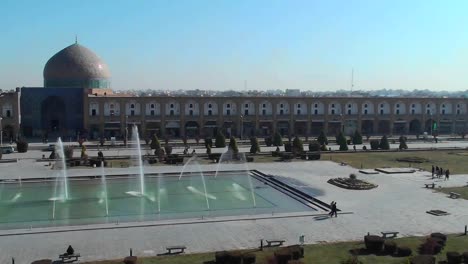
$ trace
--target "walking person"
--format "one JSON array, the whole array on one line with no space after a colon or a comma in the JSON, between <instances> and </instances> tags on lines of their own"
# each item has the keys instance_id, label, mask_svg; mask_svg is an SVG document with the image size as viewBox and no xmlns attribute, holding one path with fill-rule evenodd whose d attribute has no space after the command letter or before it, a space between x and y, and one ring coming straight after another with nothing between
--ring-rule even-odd
<instances>
[{"instance_id":1,"label":"walking person","mask_svg":"<svg viewBox=\"0 0 468 264\"><path fill-rule=\"evenodd\" d=\"M330 210L328 214L330 217L331 217L333 213L333 208L334 202L333 200L330 204Z\"/></svg>"},{"instance_id":2,"label":"walking person","mask_svg":"<svg viewBox=\"0 0 468 264\"><path fill-rule=\"evenodd\" d=\"M445 180L449 180L449 176L450 172L448 168L445 172Z\"/></svg>"},{"instance_id":3,"label":"walking person","mask_svg":"<svg viewBox=\"0 0 468 264\"><path fill-rule=\"evenodd\" d=\"M435 169L434 165L432 165L432 179L434 179L434 175Z\"/></svg>"},{"instance_id":4,"label":"walking person","mask_svg":"<svg viewBox=\"0 0 468 264\"><path fill-rule=\"evenodd\" d=\"M444 171L442 167L440 167L439 170L439 178L442 178L443 174L444 176Z\"/></svg>"},{"instance_id":5,"label":"walking person","mask_svg":"<svg viewBox=\"0 0 468 264\"><path fill-rule=\"evenodd\" d=\"M333 213L336 218L337 216L337 209L336 202L334 202L333 209Z\"/></svg>"}]
</instances>

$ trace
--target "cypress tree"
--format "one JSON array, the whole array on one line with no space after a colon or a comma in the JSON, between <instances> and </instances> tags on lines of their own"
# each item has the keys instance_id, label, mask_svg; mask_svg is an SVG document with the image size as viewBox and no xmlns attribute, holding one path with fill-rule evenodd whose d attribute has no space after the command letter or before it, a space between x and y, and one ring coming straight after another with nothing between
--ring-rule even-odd
<instances>
[{"instance_id":1,"label":"cypress tree","mask_svg":"<svg viewBox=\"0 0 468 264\"><path fill-rule=\"evenodd\" d=\"M293 141L293 152L298 153L304 152L303 151L303 144L301 140L302 139L300 139L296 136Z\"/></svg>"},{"instance_id":2,"label":"cypress tree","mask_svg":"<svg viewBox=\"0 0 468 264\"><path fill-rule=\"evenodd\" d=\"M259 140L255 137L252 137L251 140L251 144L250 153L254 154L258 152L260 152L260 147L258 141Z\"/></svg>"},{"instance_id":3,"label":"cypress tree","mask_svg":"<svg viewBox=\"0 0 468 264\"><path fill-rule=\"evenodd\" d=\"M354 145L362 144L362 135L358 132L360 131L356 130L353 136L352 141Z\"/></svg>"},{"instance_id":4,"label":"cypress tree","mask_svg":"<svg viewBox=\"0 0 468 264\"><path fill-rule=\"evenodd\" d=\"M230 148L233 152L233 153L237 154L239 152L236 140L233 136L232 138L231 136L229 144L229 150Z\"/></svg>"},{"instance_id":5,"label":"cypress tree","mask_svg":"<svg viewBox=\"0 0 468 264\"><path fill-rule=\"evenodd\" d=\"M218 132L218 133L215 140L215 147L218 148L222 148L226 147L226 140L224 135L220 132Z\"/></svg>"},{"instance_id":6,"label":"cypress tree","mask_svg":"<svg viewBox=\"0 0 468 264\"><path fill-rule=\"evenodd\" d=\"M158 137L154 134L151 141L150 146L151 149L159 150L161 148L160 143Z\"/></svg>"},{"instance_id":7,"label":"cypress tree","mask_svg":"<svg viewBox=\"0 0 468 264\"><path fill-rule=\"evenodd\" d=\"M282 138L280 134L277 131L274 135L273 141L273 145L276 146L282 146L283 144Z\"/></svg>"},{"instance_id":8,"label":"cypress tree","mask_svg":"<svg viewBox=\"0 0 468 264\"><path fill-rule=\"evenodd\" d=\"M339 132L338 136L336 138L337 143L340 147L339 150L342 151L346 151L348 150L348 146L346 140L346 139L343 134L342 132Z\"/></svg>"},{"instance_id":9,"label":"cypress tree","mask_svg":"<svg viewBox=\"0 0 468 264\"><path fill-rule=\"evenodd\" d=\"M380 149L387 150L391 149L390 148L388 140L386 135L385 135L381 138L380 145Z\"/></svg>"},{"instance_id":10,"label":"cypress tree","mask_svg":"<svg viewBox=\"0 0 468 264\"><path fill-rule=\"evenodd\" d=\"M323 130L322 130L318 138L317 137L317 141L321 144L319 145L328 145L328 140Z\"/></svg>"}]
</instances>

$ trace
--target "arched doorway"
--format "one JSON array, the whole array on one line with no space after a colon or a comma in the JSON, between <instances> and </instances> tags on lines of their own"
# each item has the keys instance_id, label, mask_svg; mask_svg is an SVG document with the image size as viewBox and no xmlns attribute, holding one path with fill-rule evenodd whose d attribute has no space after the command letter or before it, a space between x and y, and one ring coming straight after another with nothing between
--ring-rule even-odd
<instances>
[{"instance_id":1,"label":"arched doorway","mask_svg":"<svg viewBox=\"0 0 468 264\"><path fill-rule=\"evenodd\" d=\"M421 133L421 122L419 120L415 119L414 119L410 122L409 127L409 133L412 134L416 134L416 135Z\"/></svg>"},{"instance_id":2,"label":"arched doorway","mask_svg":"<svg viewBox=\"0 0 468 264\"><path fill-rule=\"evenodd\" d=\"M3 128L2 134L4 142L6 140L11 140L15 139L14 130L13 126L9 125L5 125Z\"/></svg>"},{"instance_id":3,"label":"arched doorway","mask_svg":"<svg viewBox=\"0 0 468 264\"><path fill-rule=\"evenodd\" d=\"M362 135L370 135L374 133L374 124L373 120L363 120L361 126L361 131Z\"/></svg>"},{"instance_id":4,"label":"arched doorway","mask_svg":"<svg viewBox=\"0 0 468 264\"><path fill-rule=\"evenodd\" d=\"M436 122L432 119L428 119L425 123L425 132L426 132L431 135L436 133L437 127Z\"/></svg>"},{"instance_id":5,"label":"arched doorway","mask_svg":"<svg viewBox=\"0 0 468 264\"><path fill-rule=\"evenodd\" d=\"M191 138L195 138L193 137L199 136L199 126L198 122L194 121L187 121L185 125L185 136Z\"/></svg>"},{"instance_id":6,"label":"arched doorway","mask_svg":"<svg viewBox=\"0 0 468 264\"><path fill-rule=\"evenodd\" d=\"M41 103L41 123L44 134L45 137L50 138L54 140L61 135L66 133L67 124L66 123L66 117L67 113L66 110L66 106L64 102L61 97L55 96L50 96Z\"/></svg>"},{"instance_id":7,"label":"arched doorway","mask_svg":"<svg viewBox=\"0 0 468 264\"><path fill-rule=\"evenodd\" d=\"M388 120L380 120L378 124L378 133L384 135L386 135L390 133L390 121Z\"/></svg>"}]
</instances>

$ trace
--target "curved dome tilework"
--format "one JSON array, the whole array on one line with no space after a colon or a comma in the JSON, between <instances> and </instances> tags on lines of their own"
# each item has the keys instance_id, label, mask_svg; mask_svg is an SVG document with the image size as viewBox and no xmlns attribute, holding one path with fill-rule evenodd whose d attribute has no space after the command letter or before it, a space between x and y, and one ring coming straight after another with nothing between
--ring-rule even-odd
<instances>
[{"instance_id":1,"label":"curved dome tilework","mask_svg":"<svg viewBox=\"0 0 468 264\"><path fill-rule=\"evenodd\" d=\"M110 88L110 72L106 63L99 58L93 51L79 44L76 43L65 48L57 53L49 59L44 68L43 77L44 75L44 87L73 87L96 88Z\"/></svg>"}]
</instances>

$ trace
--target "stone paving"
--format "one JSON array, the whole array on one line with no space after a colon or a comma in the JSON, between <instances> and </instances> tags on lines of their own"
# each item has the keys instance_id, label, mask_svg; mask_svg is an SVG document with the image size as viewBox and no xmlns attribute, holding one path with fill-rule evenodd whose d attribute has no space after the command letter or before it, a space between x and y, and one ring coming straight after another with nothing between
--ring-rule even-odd
<instances>
[{"instance_id":1,"label":"stone paving","mask_svg":"<svg viewBox=\"0 0 468 264\"><path fill-rule=\"evenodd\" d=\"M27 232L50 231L55 229L14 230L24 232L24 235L8 235L9 231L0 231L0 263L10 263L11 257L15 257L17 263L29 263L33 260L44 258L56 259L70 243L83 256L83 260L93 260L122 258L128 254L129 248L133 248L134 255L149 256L164 252L167 245L182 244L187 245L187 252L200 252L257 247L261 238L285 238L288 244L297 243L300 235L305 235L306 243L330 242L361 239L366 232L377 233L386 230L399 231L402 236L417 235L425 235L431 232L461 232L468 221L468 201L461 199L450 199L446 195L423 187L424 183L436 181L436 186L465 186L468 179L468 175L452 175L449 181L430 179L430 172L418 172L411 174L385 174L367 175L359 174L357 169L327 161L293 162L285 163L275 162L249 164L250 169L257 169L265 173L277 176L298 188L315 194L318 199L328 203L333 200L337 202L338 208L351 214L343 214L336 218L326 218L309 215L285 218L267 218L257 219L247 218L237 221L212 221L224 219L209 219L189 221L166 221L162 226L155 222L145 222L143 226L122 228L122 225L110 224L105 227L117 227L112 229L32 234ZM22 177L43 177L51 174L50 168L28 159L12 164L0 164L0 177L17 178L19 173ZM344 190L325 182L332 177L346 177L351 173L358 173L358 177L379 185L379 187L371 190L362 191ZM179 172L182 166L164 166L160 167L147 168L147 172ZM68 172L72 176L95 174L98 169L74 169ZM448 211L451 215L438 217L424 213L433 209ZM108 174L127 173L130 169L108 169ZM229 170L239 168L237 164L223 164L222 169ZM202 170L215 170L217 165L201 165Z\"/></svg>"}]
</instances>

